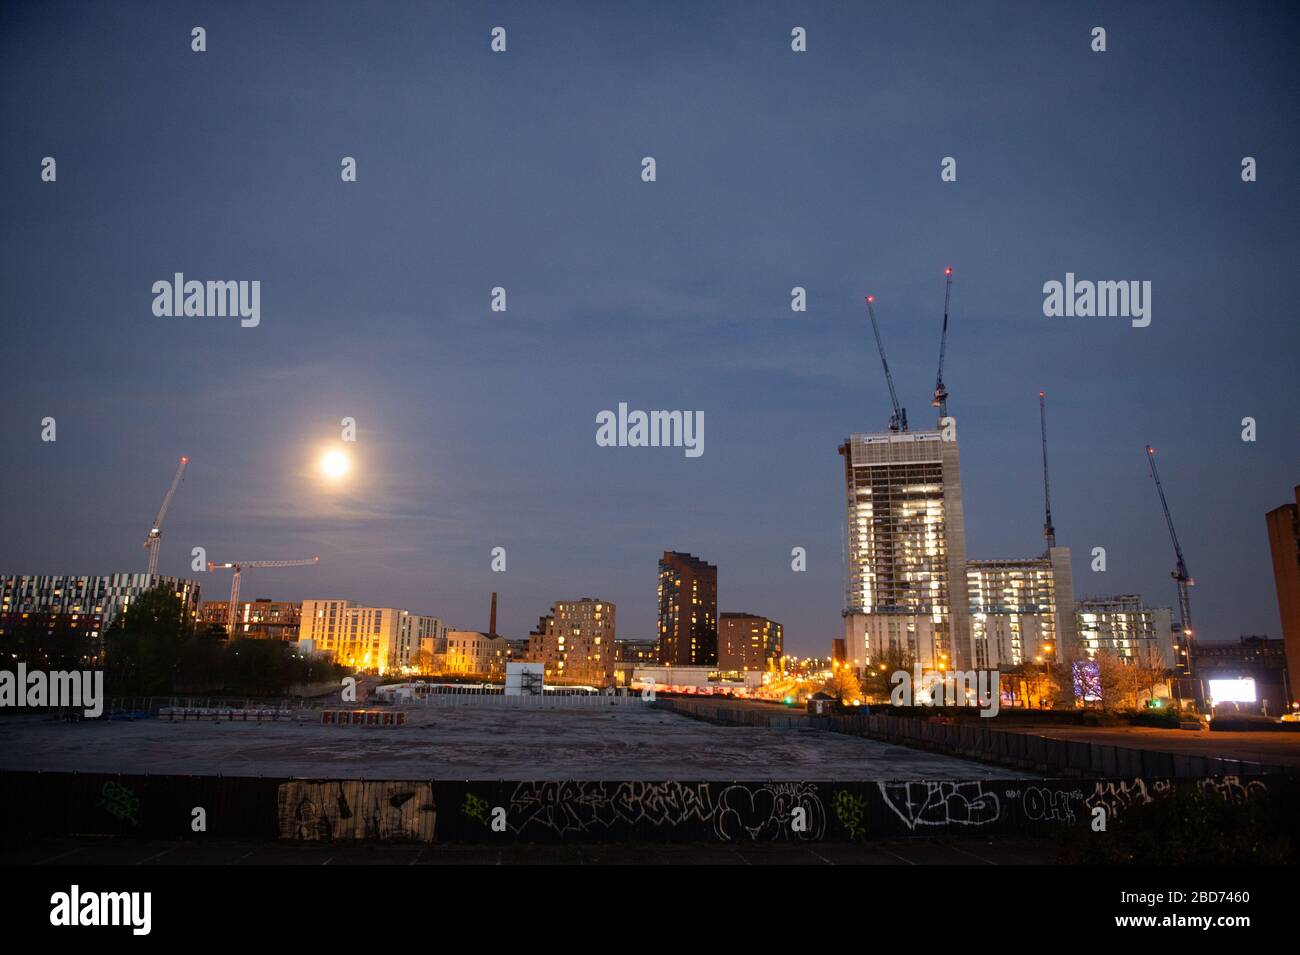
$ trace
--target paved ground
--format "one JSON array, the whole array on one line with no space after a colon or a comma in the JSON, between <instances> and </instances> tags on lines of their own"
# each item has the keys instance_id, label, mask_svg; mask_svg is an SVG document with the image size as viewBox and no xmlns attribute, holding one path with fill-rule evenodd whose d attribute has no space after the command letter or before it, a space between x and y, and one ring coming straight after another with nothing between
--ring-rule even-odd
<instances>
[{"instance_id":1,"label":"paved ground","mask_svg":"<svg viewBox=\"0 0 1300 955\"><path fill-rule=\"evenodd\" d=\"M28 840L0 844L0 865L417 865L505 865L509 864L742 865L982 865L1051 864L1057 860L1054 848L1040 844L979 840L902 840L864 845L832 843L804 845L774 844L738 847L711 844L689 845L521 845L505 847L458 845L314 845L238 842L197 844L167 841L81 837Z\"/></svg>"},{"instance_id":2,"label":"paved ground","mask_svg":"<svg viewBox=\"0 0 1300 955\"><path fill-rule=\"evenodd\" d=\"M1009 720L1005 723L999 718L994 728L1034 734L1053 739L1080 741L1197 756L1213 756L1274 764L1300 766L1300 732L1225 732L1173 730L1123 726L1117 727L1052 726L1047 728L1041 724L1017 724Z\"/></svg>"},{"instance_id":3,"label":"paved ground","mask_svg":"<svg viewBox=\"0 0 1300 955\"><path fill-rule=\"evenodd\" d=\"M406 707L410 722L402 728L321 726L317 723L175 723L155 720L63 723L39 717L0 718L0 769L60 771L384 779L735 780L980 780L1028 776L1012 770L851 736L817 731L718 726L660 710L628 707L569 710L503 708L490 705L466 707Z\"/></svg>"}]
</instances>

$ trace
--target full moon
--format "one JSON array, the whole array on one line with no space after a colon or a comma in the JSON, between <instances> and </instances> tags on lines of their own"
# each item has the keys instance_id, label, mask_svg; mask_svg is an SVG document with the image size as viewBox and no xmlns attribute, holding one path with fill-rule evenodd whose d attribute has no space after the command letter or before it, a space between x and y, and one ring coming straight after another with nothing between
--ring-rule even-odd
<instances>
[{"instance_id":1,"label":"full moon","mask_svg":"<svg viewBox=\"0 0 1300 955\"><path fill-rule=\"evenodd\" d=\"M331 450L322 457L320 464L321 469L326 476L332 480L337 480L343 477L349 469L350 462L346 454L340 450Z\"/></svg>"}]
</instances>

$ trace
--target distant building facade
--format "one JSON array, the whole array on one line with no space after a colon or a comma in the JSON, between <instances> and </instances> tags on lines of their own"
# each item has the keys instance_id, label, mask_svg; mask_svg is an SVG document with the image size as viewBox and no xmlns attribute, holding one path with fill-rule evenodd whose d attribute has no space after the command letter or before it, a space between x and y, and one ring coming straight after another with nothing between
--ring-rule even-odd
<instances>
[{"instance_id":1,"label":"distant building facade","mask_svg":"<svg viewBox=\"0 0 1300 955\"><path fill-rule=\"evenodd\" d=\"M616 639L615 644L615 682L622 687L630 684L635 667L657 665L659 660L658 642L654 640L636 640Z\"/></svg>"},{"instance_id":2,"label":"distant building facade","mask_svg":"<svg viewBox=\"0 0 1300 955\"><path fill-rule=\"evenodd\" d=\"M444 673L491 676L504 673L507 659L507 642L505 638L492 636L476 631L450 630L447 634Z\"/></svg>"},{"instance_id":3,"label":"distant building facade","mask_svg":"<svg viewBox=\"0 0 1300 955\"><path fill-rule=\"evenodd\" d=\"M614 684L616 664L616 606L611 602L586 597L576 601L556 601L549 615L540 618L539 627L529 638L529 661L543 663L545 682L559 685L588 685L602 687Z\"/></svg>"},{"instance_id":4,"label":"distant building facade","mask_svg":"<svg viewBox=\"0 0 1300 955\"><path fill-rule=\"evenodd\" d=\"M1078 659L1090 659L1103 650L1130 663L1174 669L1177 661L1173 639L1172 612L1170 608L1148 608L1143 606L1140 596L1131 594L1108 597L1092 597L1079 600L1076 607L1076 625L1078 637Z\"/></svg>"},{"instance_id":5,"label":"distant building facade","mask_svg":"<svg viewBox=\"0 0 1300 955\"><path fill-rule=\"evenodd\" d=\"M199 606L199 624L226 627L228 636L257 639L268 639L286 642L298 642L303 602L276 601L263 598L252 601L240 602L233 634L227 624L229 601L204 600Z\"/></svg>"},{"instance_id":6,"label":"distant building facade","mask_svg":"<svg viewBox=\"0 0 1300 955\"><path fill-rule=\"evenodd\" d=\"M981 669L1006 669L1026 663L1052 663L1075 659L1078 651L1070 552L1067 547L1054 547L1043 557L1011 560L971 560L967 562L967 581L974 667Z\"/></svg>"},{"instance_id":7,"label":"distant building facade","mask_svg":"<svg viewBox=\"0 0 1300 955\"><path fill-rule=\"evenodd\" d=\"M1300 672L1300 485L1295 488L1296 503L1284 505L1266 514L1266 522L1274 574L1274 578L1288 669L1293 683ZM1291 687L1292 698L1289 702L1300 700L1300 688Z\"/></svg>"},{"instance_id":8,"label":"distant building facade","mask_svg":"<svg viewBox=\"0 0 1300 955\"><path fill-rule=\"evenodd\" d=\"M838 448L844 460L847 516L848 575L844 615L846 655L853 666L861 669L893 649L927 668L971 668L974 654L971 646L963 510L957 440L944 440L941 431L912 432L858 433L852 435Z\"/></svg>"},{"instance_id":9,"label":"distant building facade","mask_svg":"<svg viewBox=\"0 0 1300 955\"><path fill-rule=\"evenodd\" d=\"M181 600L186 619L192 624L197 620L200 589L199 582L175 577L134 573L96 576L56 575L11 575L0 577L0 632L24 619L23 614L40 614L80 625L94 622L92 637L101 638L140 595L161 585L166 587Z\"/></svg>"},{"instance_id":10,"label":"distant building facade","mask_svg":"<svg viewBox=\"0 0 1300 955\"><path fill-rule=\"evenodd\" d=\"M781 624L761 616L736 612L722 612L718 619L718 669L725 672L764 671L776 668L783 653L783 628Z\"/></svg>"},{"instance_id":11,"label":"distant building facade","mask_svg":"<svg viewBox=\"0 0 1300 955\"><path fill-rule=\"evenodd\" d=\"M361 670L383 673L402 668L418 668L422 649L432 655L440 635L446 635L445 625L436 617L414 614L399 608L378 608L362 606L350 600L303 600L300 620L299 641L311 645L315 651L328 654L335 662Z\"/></svg>"},{"instance_id":12,"label":"distant building facade","mask_svg":"<svg viewBox=\"0 0 1300 955\"><path fill-rule=\"evenodd\" d=\"M1249 680L1254 683L1255 701L1242 701L1241 711L1277 716L1289 710L1289 705L1295 694L1291 689L1285 641L1264 636L1242 636L1237 643L1217 644L1196 641L1193 645L1193 669L1198 679L1204 682L1206 696L1212 699L1214 694L1213 682L1218 681L1232 682Z\"/></svg>"},{"instance_id":13,"label":"distant building facade","mask_svg":"<svg viewBox=\"0 0 1300 955\"><path fill-rule=\"evenodd\" d=\"M660 561L658 582L659 632L658 636L660 663L676 666L716 666L718 654L717 586L717 567L686 553L665 551Z\"/></svg>"}]
</instances>

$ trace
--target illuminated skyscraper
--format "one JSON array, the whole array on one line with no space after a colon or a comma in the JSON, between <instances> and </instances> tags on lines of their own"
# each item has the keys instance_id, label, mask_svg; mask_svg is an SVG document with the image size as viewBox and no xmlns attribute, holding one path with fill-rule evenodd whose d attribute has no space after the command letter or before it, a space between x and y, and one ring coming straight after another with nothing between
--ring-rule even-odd
<instances>
[{"instance_id":1,"label":"illuminated skyscraper","mask_svg":"<svg viewBox=\"0 0 1300 955\"><path fill-rule=\"evenodd\" d=\"M893 649L925 667L970 669L974 664L969 623L964 530L957 440L944 440L940 431L853 434L839 449L844 458L847 502L847 589L844 616L847 660L861 668Z\"/></svg>"},{"instance_id":2,"label":"illuminated skyscraper","mask_svg":"<svg viewBox=\"0 0 1300 955\"><path fill-rule=\"evenodd\" d=\"M660 663L678 666L713 666L718 662L717 596L717 568L689 554L665 551L659 565L658 595Z\"/></svg>"}]
</instances>

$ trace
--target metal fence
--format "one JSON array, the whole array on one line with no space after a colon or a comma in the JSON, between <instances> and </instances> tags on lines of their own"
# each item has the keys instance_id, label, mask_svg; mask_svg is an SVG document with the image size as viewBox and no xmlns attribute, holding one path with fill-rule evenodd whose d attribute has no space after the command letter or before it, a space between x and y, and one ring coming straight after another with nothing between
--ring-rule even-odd
<instances>
[{"instance_id":1,"label":"metal fence","mask_svg":"<svg viewBox=\"0 0 1300 955\"><path fill-rule=\"evenodd\" d=\"M639 694L629 695L613 695L582 693L551 693L508 696L501 692L491 693L436 693L413 699L411 703L435 706L497 706L506 708L595 709L610 707L649 707L649 703L643 700Z\"/></svg>"}]
</instances>

